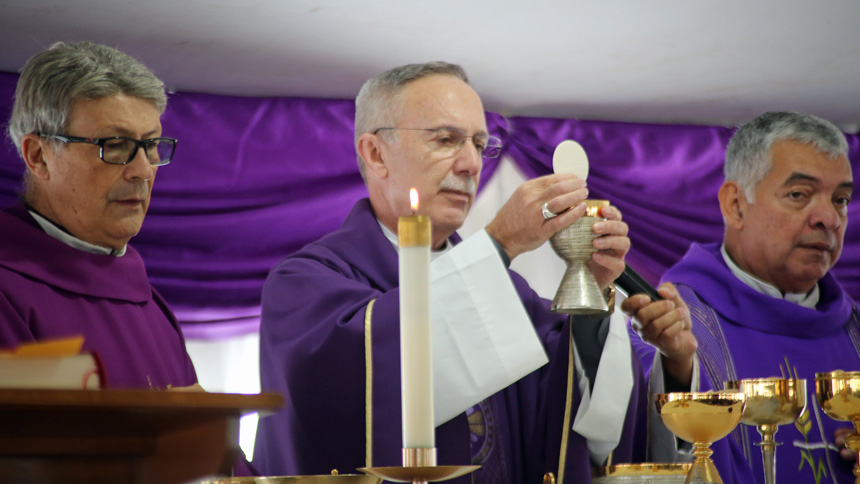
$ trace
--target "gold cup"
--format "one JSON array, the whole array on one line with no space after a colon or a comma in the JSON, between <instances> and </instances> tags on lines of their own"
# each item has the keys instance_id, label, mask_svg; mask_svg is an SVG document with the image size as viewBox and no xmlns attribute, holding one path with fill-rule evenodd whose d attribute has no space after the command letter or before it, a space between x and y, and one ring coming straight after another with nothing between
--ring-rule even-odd
<instances>
[{"instance_id":1,"label":"gold cup","mask_svg":"<svg viewBox=\"0 0 860 484\"><path fill-rule=\"evenodd\" d=\"M802 379L791 379L775 378L749 379L725 382L725 390L734 390L743 392L745 396L745 406L741 420L742 424L755 426L762 438L762 442L755 444L761 447L764 473L766 484L775 484L776 460L775 447L781 444L773 439L779 425L790 424L803 413L806 405L806 381Z\"/></svg>"},{"instance_id":2,"label":"gold cup","mask_svg":"<svg viewBox=\"0 0 860 484\"><path fill-rule=\"evenodd\" d=\"M656 409L666 427L676 436L693 444L695 457L684 484L702 483L722 484L722 481L710 457L713 452L710 448L711 444L729 434L739 423L743 413L745 396L742 392L732 391L713 392L673 393L655 395Z\"/></svg>"},{"instance_id":3,"label":"gold cup","mask_svg":"<svg viewBox=\"0 0 860 484\"><path fill-rule=\"evenodd\" d=\"M600 208L609 206L609 200L586 200L586 213L571 225L559 231L550 238L551 247L566 262L566 269L551 305L551 310L558 313L582 315L607 315L610 311L603 294L593 274L587 266L592 254L598 250L593 245L593 240L599 236L591 230L594 223L605 220L599 216Z\"/></svg>"},{"instance_id":4,"label":"gold cup","mask_svg":"<svg viewBox=\"0 0 860 484\"><path fill-rule=\"evenodd\" d=\"M845 438L846 447L854 451L860 452L860 372L846 372L838 370L828 373L816 373L816 392L819 405L828 416L838 421L850 421L854 424L855 432ZM853 472L856 477L855 484L860 484L860 466L855 465Z\"/></svg>"}]
</instances>

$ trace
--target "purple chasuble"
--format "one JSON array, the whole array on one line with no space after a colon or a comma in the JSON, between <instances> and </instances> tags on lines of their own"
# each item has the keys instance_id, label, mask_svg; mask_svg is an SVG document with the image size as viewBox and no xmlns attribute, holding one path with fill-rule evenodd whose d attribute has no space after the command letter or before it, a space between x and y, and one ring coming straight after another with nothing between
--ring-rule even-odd
<instances>
[{"instance_id":1,"label":"purple chasuble","mask_svg":"<svg viewBox=\"0 0 860 484\"><path fill-rule=\"evenodd\" d=\"M253 465L265 475L328 474L334 467L342 473L353 473L358 466L401 466L402 431L401 418L398 265L396 250L380 229L368 199L358 201L341 228L284 259L272 269L264 285L261 330L261 389L280 392L286 397L285 409L259 421ZM539 298L517 274L509 272L550 358L550 363L481 403L476 417L474 408L435 428L438 465L467 465L473 457L486 466L474 473L449 482L477 482L521 483L540 482L545 472L558 472L569 366L569 325L566 317L549 312L549 302ZM637 374L621 444L614 454L616 463L644 458L644 401L641 366L630 369ZM585 439L571 431L567 444L565 483L590 483L590 465ZM580 399L575 383L571 396L574 414ZM365 334L367 307L373 301L369 333ZM469 442L478 436L486 441Z\"/></svg>"},{"instance_id":2,"label":"purple chasuble","mask_svg":"<svg viewBox=\"0 0 860 484\"><path fill-rule=\"evenodd\" d=\"M734 276L722 257L719 243L693 244L680 262L664 274L663 280L675 283L691 310L693 329L699 343L700 376L703 390L722 389L726 380L788 376L786 362L791 368L790 372L807 381L807 413L801 423L779 426L774 440L784 443L776 448L777 481L790 482L853 483L852 464L842 460L833 444L833 433L839 427L850 427L850 422L838 422L826 416L818 406L815 394L815 372L860 369L860 326L853 302L829 273L819 281L820 299L815 310L757 292ZM736 461L735 465L750 468L757 482L764 483L760 446L753 445L762 440L754 427L741 424L727 440L735 449L742 449L746 459ZM718 464L719 473L725 472Z\"/></svg>"},{"instance_id":3,"label":"purple chasuble","mask_svg":"<svg viewBox=\"0 0 860 484\"><path fill-rule=\"evenodd\" d=\"M185 349L185 343L177 321L162 298L149 283L143 261L137 251L130 247L123 257L92 254L71 247L46 234L20 202L0 212L0 231L3 235L0 245L0 348L11 348L26 342L78 335L85 337L83 350L97 352L104 363L108 385L113 388L165 388L169 386L188 386L197 382L194 367Z\"/></svg>"}]
</instances>

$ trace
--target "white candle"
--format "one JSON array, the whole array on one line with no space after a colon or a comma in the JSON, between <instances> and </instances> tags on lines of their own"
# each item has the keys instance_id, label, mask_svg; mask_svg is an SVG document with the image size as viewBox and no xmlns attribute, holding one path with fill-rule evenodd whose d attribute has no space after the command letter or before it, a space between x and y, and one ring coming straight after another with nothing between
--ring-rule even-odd
<instances>
[{"instance_id":1,"label":"white candle","mask_svg":"<svg viewBox=\"0 0 860 484\"><path fill-rule=\"evenodd\" d=\"M417 192L413 187L410 191L413 215L398 218L400 311L402 416L403 448L435 448L433 417L432 348L430 322L430 304L429 297L430 283L429 266L430 262L431 224L428 216L414 215L417 210Z\"/></svg>"}]
</instances>

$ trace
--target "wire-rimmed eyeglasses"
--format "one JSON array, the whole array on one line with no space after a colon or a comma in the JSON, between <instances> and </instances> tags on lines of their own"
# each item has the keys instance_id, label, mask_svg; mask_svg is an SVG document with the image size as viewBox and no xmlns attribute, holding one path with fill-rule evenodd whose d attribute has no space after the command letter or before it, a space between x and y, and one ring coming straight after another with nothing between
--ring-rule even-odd
<instances>
[{"instance_id":1,"label":"wire-rimmed eyeglasses","mask_svg":"<svg viewBox=\"0 0 860 484\"><path fill-rule=\"evenodd\" d=\"M400 130L433 132L435 135L432 141L436 144L435 149L448 155L453 155L461 149L467 139L471 139L475 148L482 157L487 158L495 158L499 156L501 152L502 144L501 140L495 137L486 135L480 135L470 136L465 134L465 132L457 128L408 128L385 127L374 130L374 135L383 130Z\"/></svg>"},{"instance_id":2,"label":"wire-rimmed eyeglasses","mask_svg":"<svg viewBox=\"0 0 860 484\"><path fill-rule=\"evenodd\" d=\"M101 160L111 165L126 165L134 159L140 147L144 146L144 152L150 164L154 166L162 166L168 164L172 160L177 142L175 138L160 137L141 140L126 137L88 138L65 135L48 134L36 133L41 137L53 139L66 143L85 143L99 146Z\"/></svg>"}]
</instances>

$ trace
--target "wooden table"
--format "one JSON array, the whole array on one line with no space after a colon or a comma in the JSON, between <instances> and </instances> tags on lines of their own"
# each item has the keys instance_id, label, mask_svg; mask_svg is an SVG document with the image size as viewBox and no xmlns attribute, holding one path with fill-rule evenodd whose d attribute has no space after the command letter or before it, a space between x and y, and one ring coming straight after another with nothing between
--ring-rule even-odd
<instances>
[{"instance_id":1,"label":"wooden table","mask_svg":"<svg viewBox=\"0 0 860 484\"><path fill-rule=\"evenodd\" d=\"M280 394L243 395L196 392L120 390L26 390L2 389L0 393L0 481L20 483L50 483L90 484L109 483L160 484L183 483L209 475L229 475L238 453L238 419L245 413L276 410L284 403Z\"/></svg>"}]
</instances>

